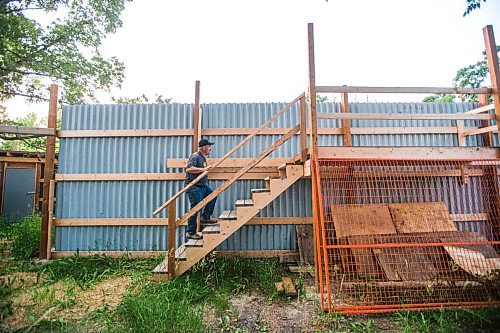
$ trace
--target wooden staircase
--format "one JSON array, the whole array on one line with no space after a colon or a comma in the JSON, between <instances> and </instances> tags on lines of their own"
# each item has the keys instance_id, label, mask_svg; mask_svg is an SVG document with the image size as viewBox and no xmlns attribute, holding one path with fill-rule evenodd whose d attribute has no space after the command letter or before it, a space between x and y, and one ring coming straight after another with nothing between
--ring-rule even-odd
<instances>
[{"instance_id":1,"label":"wooden staircase","mask_svg":"<svg viewBox=\"0 0 500 333\"><path fill-rule=\"evenodd\" d=\"M246 199L238 200L235 204L235 210L229 211L224 211L219 217L219 222L214 225L208 225L202 231L203 238L199 240L189 240L180 246L175 252L175 272L171 276L179 276L185 272L219 245L244 225L259 212L299 179L304 176L304 168L302 164L286 164L278 168L279 178L265 178L265 189L255 189L251 190L252 199ZM167 258L153 270L153 274L164 274L168 273L168 254Z\"/></svg>"}]
</instances>

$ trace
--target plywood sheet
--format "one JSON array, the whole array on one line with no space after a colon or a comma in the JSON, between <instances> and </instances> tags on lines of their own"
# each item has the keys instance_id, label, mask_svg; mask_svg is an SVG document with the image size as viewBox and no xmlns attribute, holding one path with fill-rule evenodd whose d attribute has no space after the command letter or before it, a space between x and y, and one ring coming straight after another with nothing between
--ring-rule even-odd
<instances>
[{"instance_id":1,"label":"plywood sheet","mask_svg":"<svg viewBox=\"0 0 500 333\"><path fill-rule=\"evenodd\" d=\"M495 271L493 270L500 270L500 258L486 258L484 254L479 251L477 251L467 248L452 246L444 246L445 249L454 261L457 264L463 269L468 272L474 275L485 277L487 277Z\"/></svg>"},{"instance_id":2,"label":"plywood sheet","mask_svg":"<svg viewBox=\"0 0 500 333\"><path fill-rule=\"evenodd\" d=\"M314 265L314 247L313 226L311 225L296 225L296 230L301 264L309 264Z\"/></svg>"},{"instance_id":3,"label":"plywood sheet","mask_svg":"<svg viewBox=\"0 0 500 333\"><path fill-rule=\"evenodd\" d=\"M444 202L431 202L427 203L407 203L389 204L389 208L391 216L398 233L428 232L447 231L457 231L456 227L450 215Z\"/></svg>"},{"instance_id":4,"label":"plywood sheet","mask_svg":"<svg viewBox=\"0 0 500 333\"><path fill-rule=\"evenodd\" d=\"M387 205L373 204L368 205L332 205L331 208L337 238L341 238L351 236L385 234L396 234L396 229L392 221L390 212Z\"/></svg>"},{"instance_id":5,"label":"plywood sheet","mask_svg":"<svg viewBox=\"0 0 500 333\"><path fill-rule=\"evenodd\" d=\"M436 277L437 271L435 267L426 254L424 248L384 248L380 249L372 249L376 257L387 277L391 281L431 281Z\"/></svg>"}]
</instances>

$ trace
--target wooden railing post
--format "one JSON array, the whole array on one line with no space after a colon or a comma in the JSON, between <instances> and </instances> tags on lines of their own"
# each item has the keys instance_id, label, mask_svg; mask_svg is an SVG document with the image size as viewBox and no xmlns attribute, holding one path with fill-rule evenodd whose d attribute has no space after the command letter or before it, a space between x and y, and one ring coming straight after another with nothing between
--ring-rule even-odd
<instances>
[{"instance_id":1,"label":"wooden railing post","mask_svg":"<svg viewBox=\"0 0 500 333\"><path fill-rule=\"evenodd\" d=\"M175 277L175 261L176 239L176 200L173 200L168 207L168 225L167 248L167 255L168 261L167 263L168 273L172 279Z\"/></svg>"},{"instance_id":2,"label":"wooden railing post","mask_svg":"<svg viewBox=\"0 0 500 333\"><path fill-rule=\"evenodd\" d=\"M306 116L307 118L306 109L306 99L304 95L300 100L300 142L301 162L304 163L307 159L307 133Z\"/></svg>"},{"instance_id":3,"label":"wooden railing post","mask_svg":"<svg viewBox=\"0 0 500 333\"><path fill-rule=\"evenodd\" d=\"M56 138L55 136L48 136L46 139L46 147L45 160L44 175L43 192L42 213L41 234L39 256L40 259L45 259L48 257L47 250L50 236L49 223L49 199L50 189L49 191L50 181L54 179L55 142ZM49 113L48 118L48 128L56 130L57 124L57 111L58 85L52 84L50 88Z\"/></svg>"},{"instance_id":4,"label":"wooden railing post","mask_svg":"<svg viewBox=\"0 0 500 333\"><path fill-rule=\"evenodd\" d=\"M500 72L497 52L493 29L492 25L488 25L483 28L483 33L485 41L486 51L487 58L491 81L492 93L495 108L496 120L497 129L499 130L498 134L500 139L500 77Z\"/></svg>"},{"instance_id":5,"label":"wooden railing post","mask_svg":"<svg viewBox=\"0 0 500 333\"><path fill-rule=\"evenodd\" d=\"M483 145L486 147L491 147L493 144L493 139L492 132L487 132L489 133L485 133L482 135L483 141ZM485 94L479 94L478 97L480 106L482 107L488 105L489 105L489 95ZM481 126L484 127L488 127L492 124L490 120L482 120L481 122Z\"/></svg>"},{"instance_id":6,"label":"wooden railing post","mask_svg":"<svg viewBox=\"0 0 500 333\"><path fill-rule=\"evenodd\" d=\"M195 83L195 101L194 105L193 124L193 140L192 151L193 153L197 151L198 151L198 144L201 138L201 121L202 113L200 107L200 81L197 80Z\"/></svg>"},{"instance_id":7,"label":"wooden railing post","mask_svg":"<svg viewBox=\"0 0 500 333\"><path fill-rule=\"evenodd\" d=\"M352 146L351 127L350 120L348 119L343 119L342 121L343 133L343 142L344 146L348 147ZM349 113L348 97L348 93L342 93L341 96L341 101L342 113Z\"/></svg>"},{"instance_id":8,"label":"wooden railing post","mask_svg":"<svg viewBox=\"0 0 500 333\"><path fill-rule=\"evenodd\" d=\"M51 231L53 224L54 216L54 212L55 190L55 180L50 180L49 191L49 198L48 219L48 225L47 230L48 228L47 249L47 259L51 259Z\"/></svg>"}]
</instances>

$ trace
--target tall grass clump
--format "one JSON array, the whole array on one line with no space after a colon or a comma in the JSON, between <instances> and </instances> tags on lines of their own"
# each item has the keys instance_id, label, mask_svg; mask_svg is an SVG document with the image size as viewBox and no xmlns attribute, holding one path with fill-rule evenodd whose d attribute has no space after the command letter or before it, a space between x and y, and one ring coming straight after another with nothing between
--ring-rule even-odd
<instances>
[{"instance_id":1,"label":"tall grass clump","mask_svg":"<svg viewBox=\"0 0 500 333\"><path fill-rule=\"evenodd\" d=\"M26 260L35 257L39 254L41 223L41 216L37 214L27 216L12 225L12 254L17 259Z\"/></svg>"}]
</instances>

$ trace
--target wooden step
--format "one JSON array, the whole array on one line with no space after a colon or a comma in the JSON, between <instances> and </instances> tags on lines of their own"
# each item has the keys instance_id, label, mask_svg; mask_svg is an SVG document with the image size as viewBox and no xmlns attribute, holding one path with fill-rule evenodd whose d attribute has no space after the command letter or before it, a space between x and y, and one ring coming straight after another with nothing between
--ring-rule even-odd
<instances>
[{"instance_id":1,"label":"wooden step","mask_svg":"<svg viewBox=\"0 0 500 333\"><path fill-rule=\"evenodd\" d=\"M224 220L236 220L237 218L236 211L234 210L224 210L219 217L219 219Z\"/></svg>"},{"instance_id":2,"label":"wooden step","mask_svg":"<svg viewBox=\"0 0 500 333\"><path fill-rule=\"evenodd\" d=\"M251 192L254 193L263 193L270 192L270 189L265 188L263 189L251 189Z\"/></svg>"},{"instance_id":3,"label":"wooden step","mask_svg":"<svg viewBox=\"0 0 500 333\"><path fill-rule=\"evenodd\" d=\"M241 206L252 206L253 204L253 200L251 199L239 199L241 200L237 200L235 204L236 207Z\"/></svg>"},{"instance_id":4,"label":"wooden step","mask_svg":"<svg viewBox=\"0 0 500 333\"><path fill-rule=\"evenodd\" d=\"M202 247L203 245L203 239L199 239L197 240L193 239L189 239L184 245L186 247Z\"/></svg>"},{"instance_id":5,"label":"wooden step","mask_svg":"<svg viewBox=\"0 0 500 333\"><path fill-rule=\"evenodd\" d=\"M176 250L175 254L175 258L176 260L185 261L186 259L186 248L184 244L183 244Z\"/></svg>"},{"instance_id":6,"label":"wooden step","mask_svg":"<svg viewBox=\"0 0 500 333\"><path fill-rule=\"evenodd\" d=\"M203 234L213 234L220 233L220 225L216 224L217 225L212 225L205 227L202 231Z\"/></svg>"},{"instance_id":7,"label":"wooden step","mask_svg":"<svg viewBox=\"0 0 500 333\"><path fill-rule=\"evenodd\" d=\"M271 188L271 182L274 180L278 181L276 180L282 179L279 177L267 177L264 179L265 187L265 188L270 190Z\"/></svg>"},{"instance_id":8,"label":"wooden step","mask_svg":"<svg viewBox=\"0 0 500 333\"><path fill-rule=\"evenodd\" d=\"M153 273L160 274L164 274L168 273L168 258L165 258L159 265L154 268Z\"/></svg>"}]
</instances>

